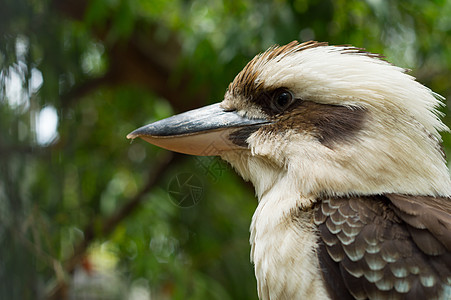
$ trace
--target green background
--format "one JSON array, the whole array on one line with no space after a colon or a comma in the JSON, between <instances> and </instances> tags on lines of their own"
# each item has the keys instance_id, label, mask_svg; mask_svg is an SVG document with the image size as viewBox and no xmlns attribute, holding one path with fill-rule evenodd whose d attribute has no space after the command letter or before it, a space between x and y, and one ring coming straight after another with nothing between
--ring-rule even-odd
<instances>
[{"instance_id":1,"label":"green background","mask_svg":"<svg viewBox=\"0 0 451 300\"><path fill-rule=\"evenodd\" d=\"M240 179L227 164L210 157L197 158L171 153L138 140L131 143L124 137L137 127L181 111L220 101L229 83L252 57L272 45L312 39L337 44L349 44L382 54L392 63L409 69L418 80L446 98L451 100L451 1L385 1L381 0L351 1L280 0L276 1L98 0L2 0L0 13L0 299L256 299L256 284L249 258L248 230L256 201L252 187ZM449 158L451 148L451 135L443 134L444 146ZM445 123L451 125L449 108L442 108Z\"/></svg>"}]
</instances>

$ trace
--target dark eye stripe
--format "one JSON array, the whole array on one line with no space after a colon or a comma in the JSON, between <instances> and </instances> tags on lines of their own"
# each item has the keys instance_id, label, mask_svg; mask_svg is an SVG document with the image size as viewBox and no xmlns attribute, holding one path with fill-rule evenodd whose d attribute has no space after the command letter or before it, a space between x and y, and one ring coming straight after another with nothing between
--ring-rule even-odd
<instances>
[{"instance_id":1,"label":"dark eye stripe","mask_svg":"<svg viewBox=\"0 0 451 300\"><path fill-rule=\"evenodd\" d=\"M270 116L275 116L284 113L287 109L291 108L296 101L300 101L300 99L295 99L294 95L289 89L285 88L278 88L278 89L267 91L262 92L256 97L251 101L255 103L261 107L264 112Z\"/></svg>"}]
</instances>

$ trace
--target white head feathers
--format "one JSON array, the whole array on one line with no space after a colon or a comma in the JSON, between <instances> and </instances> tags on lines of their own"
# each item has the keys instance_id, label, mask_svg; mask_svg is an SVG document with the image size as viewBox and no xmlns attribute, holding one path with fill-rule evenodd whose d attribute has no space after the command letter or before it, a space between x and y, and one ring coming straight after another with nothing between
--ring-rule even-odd
<instances>
[{"instance_id":1,"label":"white head feathers","mask_svg":"<svg viewBox=\"0 0 451 300\"><path fill-rule=\"evenodd\" d=\"M271 183L276 177L287 176L290 186L296 187L302 194L315 196L323 193L338 194L370 194L393 193L436 195L451 195L451 183L445 161L440 148L440 131L448 129L440 120L436 108L441 105L441 97L419 83L403 69L389 63L377 56L349 46L329 46L325 43L309 42L302 44L293 42L285 46L272 48L257 56L241 71L230 85L222 105L251 117L269 117L276 125L263 127L251 134L247 140L251 151L244 155L225 154L224 158L231 162L245 178L250 179L256 187L258 194L262 195L274 187ZM337 142L332 146L321 142L321 133L327 132L327 118L331 119L331 127L336 121L342 125L356 116L363 119L361 126L344 142ZM271 114L262 95L267 95L280 88L288 89L298 101L296 107L278 114ZM360 108L362 115L355 113L344 114L342 108L338 117L334 115L334 108L348 107L350 112ZM327 111L326 122L322 119L321 110ZM338 127L331 131L341 134ZM267 170L274 170L272 177ZM258 169L265 170L264 174Z\"/></svg>"}]
</instances>

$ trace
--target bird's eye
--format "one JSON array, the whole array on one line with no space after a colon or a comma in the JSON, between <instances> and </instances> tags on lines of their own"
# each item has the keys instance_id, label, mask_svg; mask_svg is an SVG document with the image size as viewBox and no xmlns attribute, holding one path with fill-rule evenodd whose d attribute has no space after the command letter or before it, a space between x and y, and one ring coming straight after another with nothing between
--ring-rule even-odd
<instances>
[{"instance_id":1,"label":"bird's eye","mask_svg":"<svg viewBox=\"0 0 451 300\"><path fill-rule=\"evenodd\" d=\"M281 112L282 112L292 103L294 98L291 92L285 89L280 89L282 90L278 90L275 94L274 100L274 104L275 108Z\"/></svg>"}]
</instances>

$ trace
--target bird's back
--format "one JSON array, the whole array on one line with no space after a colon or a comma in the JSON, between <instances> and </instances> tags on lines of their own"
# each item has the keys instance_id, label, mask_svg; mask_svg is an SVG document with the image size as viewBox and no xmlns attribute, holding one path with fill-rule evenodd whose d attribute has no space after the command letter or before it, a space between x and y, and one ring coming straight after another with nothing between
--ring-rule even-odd
<instances>
[{"instance_id":1,"label":"bird's back","mask_svg":"<svg viewBox=\"0 0 451 300\"><path fill-rule=\"evenodd\" d=\"M327 283L328 290L333 299L342 299L342 295L348 292L357 299L451 299L451 199L442 197L412 196L393 194L369 196L325 198L315 206L314 220L319 229L319 246L318 257L324 278Z\"/></svg>"}]
</instances>

